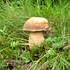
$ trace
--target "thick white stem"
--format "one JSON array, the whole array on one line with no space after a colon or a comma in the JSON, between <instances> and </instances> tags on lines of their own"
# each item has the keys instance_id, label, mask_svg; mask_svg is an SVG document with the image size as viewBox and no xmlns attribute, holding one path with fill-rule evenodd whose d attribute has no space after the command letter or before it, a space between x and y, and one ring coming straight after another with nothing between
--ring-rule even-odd
<instances>
[{"instance_id":1,"label":"thick white stem","mask_svg":"<svg viewBox=\"0 0 70 70\"><path fill-rule=\"evenodd\" d=\"M31 48L35 45L36 46L40 46L44 41L44 37L42 32L32 32L31 34L30 32L29 39L29 47Z\"/></svg>"}]
</instances>

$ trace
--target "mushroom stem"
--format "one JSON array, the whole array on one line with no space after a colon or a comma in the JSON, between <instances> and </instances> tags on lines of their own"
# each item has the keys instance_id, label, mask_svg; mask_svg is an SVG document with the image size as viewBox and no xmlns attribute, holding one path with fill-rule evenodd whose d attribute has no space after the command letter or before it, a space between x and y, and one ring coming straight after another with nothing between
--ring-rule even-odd
<instances>
[{"instance_id":1,"label":"mushroom stem","mask_svg":"<svg viewBox=\"0 0 70 70\"><path fill-rule=\"evenodd\" d=\"M40 46L44 41L44 36L42 32L31 32L29 36L29 47L32 48L34 46Z\"/></svg>"}]
</instances>

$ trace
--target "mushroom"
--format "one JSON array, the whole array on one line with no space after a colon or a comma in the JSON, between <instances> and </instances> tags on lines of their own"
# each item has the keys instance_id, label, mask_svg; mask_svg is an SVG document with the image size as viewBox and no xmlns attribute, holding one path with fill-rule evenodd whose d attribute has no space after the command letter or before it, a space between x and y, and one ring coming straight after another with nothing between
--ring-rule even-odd
<instances>
[{"instance_id":1,"label":"mushroom","mask_svg":"<svg viewBox=\"0 0 70 70\"><path fill-rule=\"evenodd\" d=\"M25 23L23 27L23 30L29 32L30 32L29 37L29 47L32 48L33 48L34 45L39 46L44 42L44 38L43 31L45 31L49 28L48 21L48 20L42 17L33 17L29 19L25 22Z\"/></svg>"}]
</instances>

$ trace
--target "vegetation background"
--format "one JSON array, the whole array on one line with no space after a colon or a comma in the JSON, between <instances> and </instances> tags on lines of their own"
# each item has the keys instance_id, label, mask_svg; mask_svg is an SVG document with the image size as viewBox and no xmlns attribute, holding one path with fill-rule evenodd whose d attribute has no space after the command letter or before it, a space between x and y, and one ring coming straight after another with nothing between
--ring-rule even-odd
<instances>
[{"instance_id":1,"label":"vegetation background","mask_svg":"<svg viewBox=\"0 0 70 70\"><path fill-rule=\"evenodd\" d=\"M16 66L15 65L15 70L23 70L23 68L27 67L28 69L29 70L70 70L70 0L0 0L0 70L7 70L6 60L15 60ZM25 47L27 47L26 42L28 42L28 34L23 31L23 25L26 20L31 17L34 17L32 16L46 17L44 18L48 19L50 27L51 27L51 31L46 33L45 34L45 41L43 45L39 48L35 48L30 51Z\"/></svg>"}]
</instances>

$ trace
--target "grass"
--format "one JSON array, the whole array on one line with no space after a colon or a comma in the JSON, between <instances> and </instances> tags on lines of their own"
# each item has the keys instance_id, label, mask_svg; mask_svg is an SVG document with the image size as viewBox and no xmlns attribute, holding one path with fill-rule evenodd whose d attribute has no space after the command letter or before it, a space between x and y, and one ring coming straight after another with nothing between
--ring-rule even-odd
<instances>
[{"instance_id":1,"label":"grass","mask_svg":"<svg viewBox=\"0 0 70 70\"><path fill-rule=\"evenodd\" d=\"M16 60L18 70L19 68L20 70L21 65L26 64L24 63L28 64L31 60L31 64L32 64L29 70L31 69L32 70L46 70L43 68L48 68L48 70L50 69L51 70L69 70L70 66L70 49L66 50L63 50L63 47L68 46L66 45L70 44L70 1L64 0L64 1L62 0L53 2L52 0L44 0L41 6L41 1L39 0L12 0L14 1L3 3L5 2L1 0L0 3L0 68L1 70L5 68L6 66L5 62L3 61L8 59L12 59ZM44 17L49 20L49 26L51 27L51 31L52 32L48 33L48 37L46 37L45 36L44 48L44 50L42 46L42 48L38 48L39 52L34 49L30 52L27 50L25 43L26 43L28 38L28 34L24 33L22 29L23 29L23 25L26 20L31 17L33 16L37 16ZM34 57L32 56L36 55L39 57ZM46 34L44 35L46 36Z\"/></svg>"}]
</instances>

